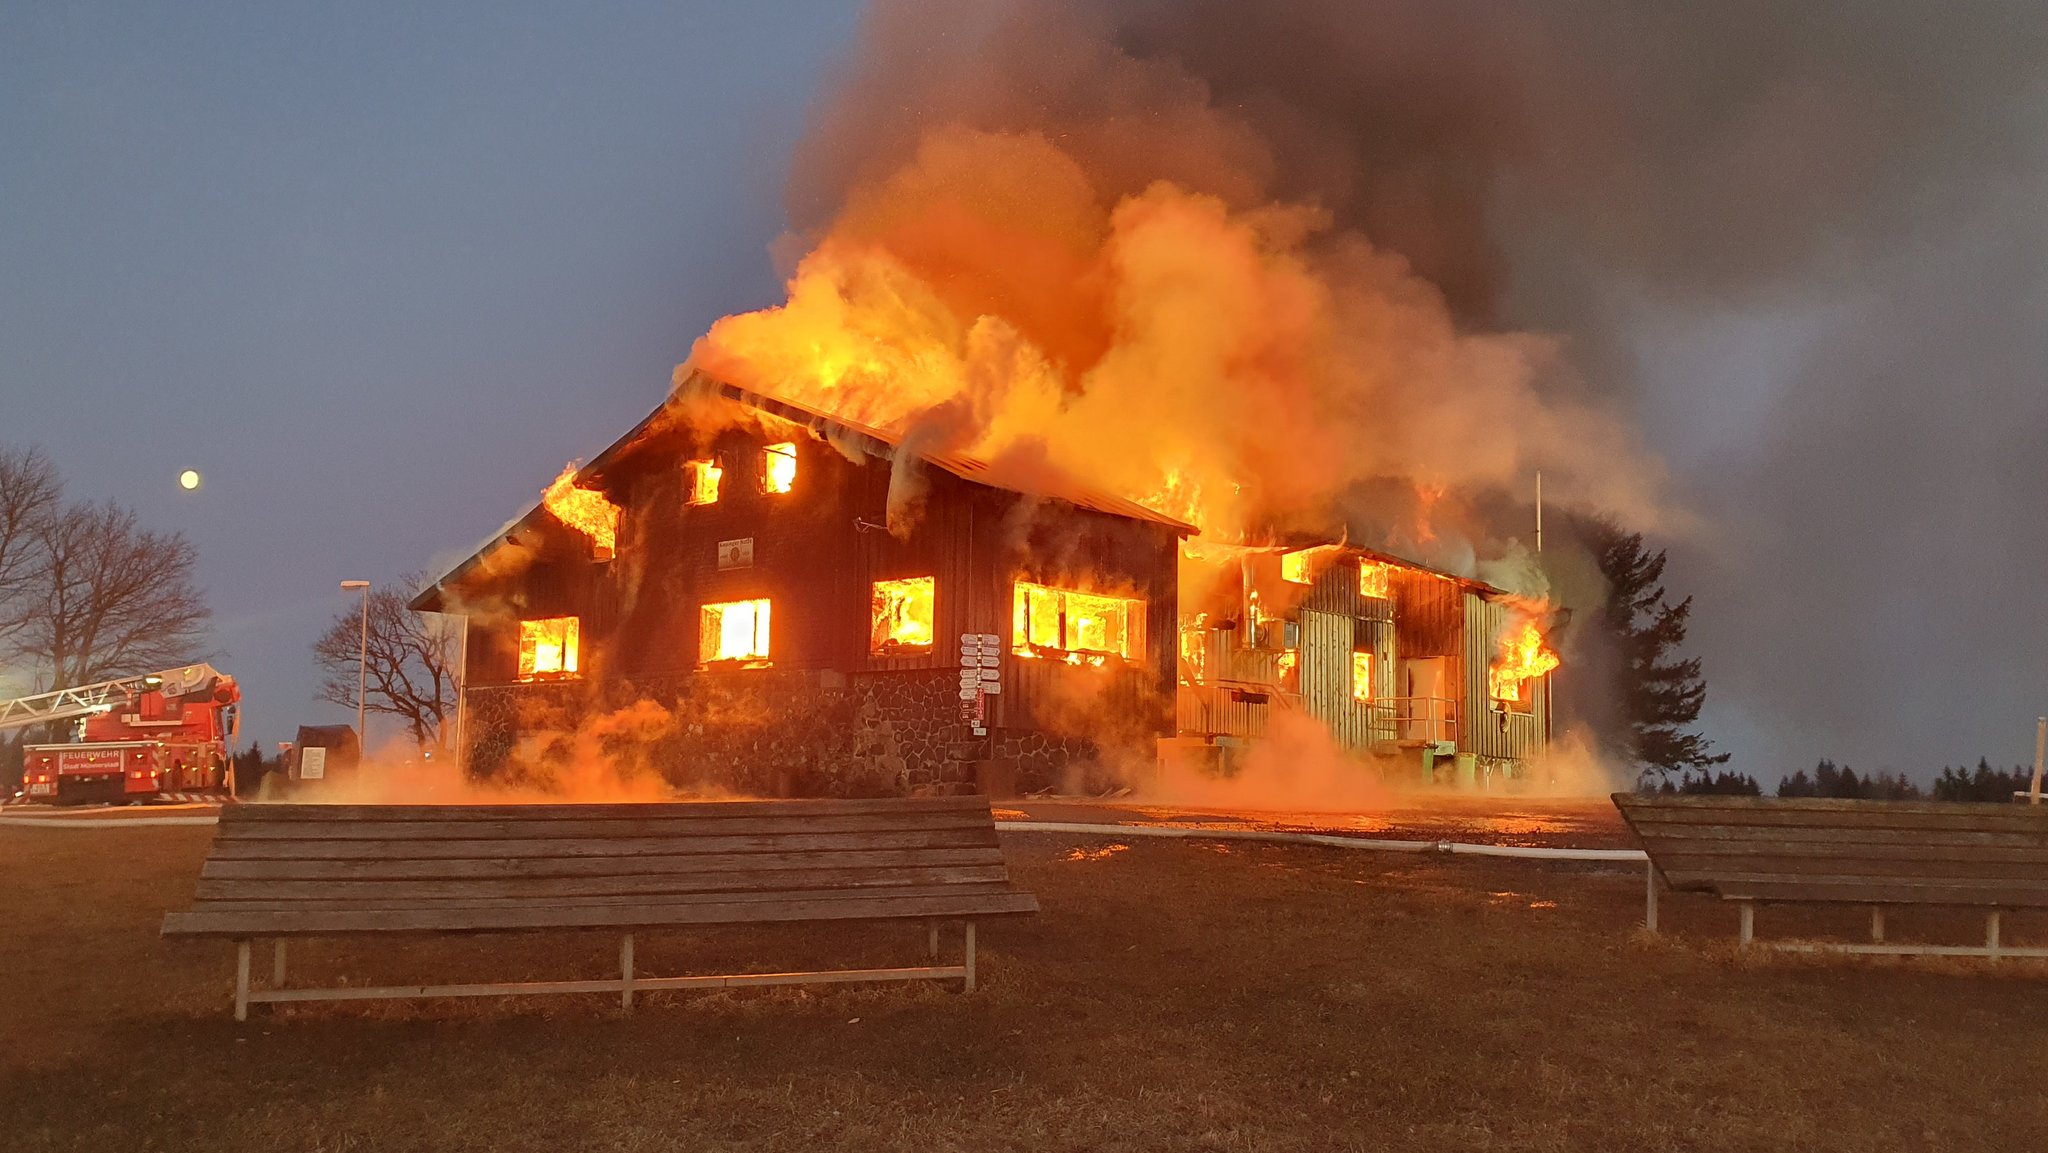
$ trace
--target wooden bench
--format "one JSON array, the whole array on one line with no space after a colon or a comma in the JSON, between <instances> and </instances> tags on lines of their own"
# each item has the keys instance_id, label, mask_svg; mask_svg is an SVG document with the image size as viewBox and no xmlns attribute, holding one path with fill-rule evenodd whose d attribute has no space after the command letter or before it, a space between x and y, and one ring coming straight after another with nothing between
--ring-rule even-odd
<instances>
[{"instance_id":1,"label":"wooden bench","mask_svg":"<svg viewBox=\"0 0 2048 1153\"><path fill-rule=\"evenodd\" d=\"M1745 948L1754 942L1754 907L1764 903L1843 903L1868 905L1872 917L1870 943L1772 942L1774 948L1888 954L2044 957L2048 948L2015 948L2000 943L2001 911L2048 908L2048 808L1997 804L1615 794L1612 799L1648 854L1652 867L1673 890L1709 892L1740 905L1738 939ZM1885 941L1885 911L1894 906L1942 906L1981 909L1987 917L1984 946L1896 945ZM1655 930L1655 880L1649 889L1649 928Z\"/></svg>"},{"instance_id":2,"label":"wooden bench","mask_svg":"<svg viewBox=\"0 0 2048 1153\"><path fill-rule=\"evenodd\" d=\"M961 798L656 804L457 806L242 805L225 808L190 911L166 914L163 935L236 940L235 1018L244 1021L251 1002L617 992L626 1010L641 990L959 978L968 992L975 987L975 920L1037 911L1036 899L1011 885L987 801L977 796ZM289 938L344 935L459 934L552 929L605 930L622 933L618 978L531 983L286 989L285 944ZM657 927L855 920L920 920L929 923L928 960L937 962L941 921L965 922L963 963L880 969L669 977L638 977L633 968L633 932ZM250 988L250 949L254 938L276 941L271 988Z\"/></svg>"}]
</instances>

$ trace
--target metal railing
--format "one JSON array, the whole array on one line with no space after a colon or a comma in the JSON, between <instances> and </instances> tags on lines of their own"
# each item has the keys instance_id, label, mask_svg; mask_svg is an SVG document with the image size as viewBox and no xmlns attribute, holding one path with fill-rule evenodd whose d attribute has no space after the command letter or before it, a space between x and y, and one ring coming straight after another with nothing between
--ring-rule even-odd
<instances>
[{"instance_id":1,"label":"metal railing","mask_svg":"<svg viewBox=\"0 0 2048 1153\"><path fill-rule=\"evenodd\" d=\"M1458 701L1453 698L1426 696L1380 698L1368 703L1376 739L1400 742L1442 743L1455 742L1458 737Z\"/></svg>"}]
</instances>

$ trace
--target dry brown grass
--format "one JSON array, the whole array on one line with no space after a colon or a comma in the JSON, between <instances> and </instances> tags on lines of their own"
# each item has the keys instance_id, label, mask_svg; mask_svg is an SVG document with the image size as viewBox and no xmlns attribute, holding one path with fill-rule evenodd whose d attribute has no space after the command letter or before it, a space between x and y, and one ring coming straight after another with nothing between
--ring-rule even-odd
<instances>
[{"instance_id":1,"label":"dry brown grass","mask_svg":"<svg viewBox=\"0 0 2048 1153\"><path fill-rule=\"evenodd\" d=\"M229 946L159 941L159 914L186 902L209 831L169 828L62 832L0 828L0 872L7 884L0 1039L0 1149L261 1150L1152 1149L1303 1150L2023 1149L2048 1141L2048 969L1738 958L1726 943L1734 914L1702 898L1666 899L1665 917L1682 939L1639 935L1640 873L1512 862L1425 859L1308 848L1145 841L1102 855L1102 839L1007 834L1016 876L1042 896L1042 917L984 929L986 990L969 998L934 987L655 996L629 1019L599 997L405 1005L329 1005L228 1020ZM293 967L306 979L379 981L605 974L614 952L609 937L553 936L300 946ZM640 968L651 973L903 961L921 954L921 929L871 926L644 936ZM1767 909L1760 931L1856 930L1853 912L1800 921ZM1974 925L1893 917L1894 935L1974 932ZM2014 943L2040 940L2040 925L2008 924Z\"/></svg>"}]
</instances>

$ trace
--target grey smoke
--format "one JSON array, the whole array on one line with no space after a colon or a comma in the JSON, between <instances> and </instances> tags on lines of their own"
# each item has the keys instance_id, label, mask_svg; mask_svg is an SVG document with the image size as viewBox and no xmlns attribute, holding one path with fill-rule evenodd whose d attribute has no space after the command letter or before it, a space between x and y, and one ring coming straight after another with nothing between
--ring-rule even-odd
<instances>
[{"instance_id":1,"label":"grey smoke","mask_svg":"<svg viewBox=\"0 0 2048 1153\"><path fill-rule=\"evenodd\" d=\"M987 129L1046 129L1133 189L1162 177L1239 202L1311 200L1404 256L1441 288L1466 326L1562 333L1576 369L1548 387L1593 390L1633 409L1695 527L1670 538L1674 591L1697 594L1693 648L1708 661L1710 732L1766 783L1821 756L1920 773L1983 754L2011 763L2031 753L2031 719L2048 706L2048 339L2047 220L2048 8L2034 3L1479 3L1472 0L1132 0L1110 4L881 4L796 164L789 205L799 228L821 225L856 181L901 161L922 129L952 120Z\"/></svg>"}]
</instances>

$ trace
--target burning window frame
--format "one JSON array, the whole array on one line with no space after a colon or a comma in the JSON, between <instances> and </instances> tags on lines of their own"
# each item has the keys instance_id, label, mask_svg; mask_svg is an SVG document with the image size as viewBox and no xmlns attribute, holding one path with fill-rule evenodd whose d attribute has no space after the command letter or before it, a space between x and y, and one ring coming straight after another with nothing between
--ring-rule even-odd
<instances>
[{"instance_id":1,"label":"burning window frame","mask_svg":"<svg viewBox=\"0 0 2048 1153\"><path fill-rule=\"evenodd\" d=\"M1280 576L1284 582L1301 585L1313 584L1314 576L1311 564L1312 549L1303 549L1285 553L1280 556Z\"/></svg>"},{"instance_id":2,"label":"burning window frame","mask_svg":"<svg viewBox=\"0 0 2048 1153\"><path fill-rule=\"evenodd\" d=\"M1498 643L1496 657L1487 667L1487 690L1490 701L1503 710L1526 714L1534 714L1534 694L1523 687L1533 682L1546 681L1550 673L1561 666L1561 657L1552 649L1537 620L1529 617L1511 623L1503 630ZM1510 669L1527 669L1516 675L1510 675Z\"/></svg>"},{"instance_id":3,"label":"burning window frame","mask_svg":"<svg viewBox=\"0 0 2048 1153\"><path fill-rule=\"evenodd\" d=\"M872 581L871 588L870 655L882 656L929 653L933 649L936 637L936 581L934 576L916 576ZM921 627L923 639L902 639L901 633L905 626L914 631Z\"/></svg>"},{"instance_id":4,"label":"burning window frame","mask_svg":"<svg viewBox=\"0 0 2048 1153\"><path fill-rule=\"evenodd\" d=\"M698 458L684 461L685 502L689 507L700 507L717 503L720 499L723 475L725 471L716 458Z\"/></svg>"},{"instance_id":5,"label":"burning window frame","mask_svg":"<svg viewBox=\"0 0 2048 1153\"><path fill-rule=\"evenodd\" d=\"M699 667L766 667L770 664L772 605L771 598L751 598L742 600L701 604L699 616ZM748 648L740 653L727 650L727 615L738 615L738 609L750 617Z\"/></svg>"},{"instance_id":6,"label":"burning window frame","mask_svg":"<svg viewBox=\"0 0 2048 1153\"><path fill-rule=\"evenodd\" d=\"M1366 559L1360 561L1359 580L1359 593L1360 597L1384 600L1391 598L1391 582L1394 566L1387 562Z\"/></svg>"},{"instance_id":7,"label":"burning window frame","mask_svg":"<svg viewBox=\"0 0 2048 1153\"><path fill-rule=\"evenodd\" d=\"M1374 652L1363 650L1354 650L1352 654L1351 683L1351 696L1356 703L1372 705L1377 698L1374 682L1376 660Z\"/></svg>"},{"instance_id":8,"label":"burning window frame","mask_svg":"<svg viewBox=\"0 0 2048 1153\"><path fill-rule=\"evenodd\" d=\"M1144 652L1144 599L1056 587L1019 579L1013 584L1013 610L1012 653L1027 658L1056 658L1071 664L1103 665L1112 657L1124 662L1140 662ZM1070 611L1077 601L1085 605L1114 606L1121 623L1119 643L1093 647L1077 645L1072 621L1089 619L1089 614ZM1053 604L1052 640L1041 640L1047 622L1038 609L1049 599Z\"/></svg>"},{"instance_id":9,"label":"burning window frame","mask_svg":"<svg viewBox=\"0 0 2048 1153\"><path fill-rule=\"evenodd\" d=\"M762 449L760 477L762 493L772 495L783 495L792 492L798 473L798 456L796 443L791 440L767 445Z\"/></svg>"},{"instance_id":10,"label":"burning window frame","mask_svg":"<svg viewBox=\"0 0 2048 1153\"><path fill-rule=\"evenodd\" d=\"M520 683L574 678L580 675L580 618L576 616L520 619L516 678ZM543 643L553 640L554 659L551 667L542 667Z\"/></svg>"},{"instance_id":11,"label":"burning window frame","mask_svg":"<svg viewBox=\"0 0 2048 1153\"><path fill-rule=\"evenodd\" d=\"M593 559L602 562L612 560L616 554L618 530L622 516L621 508L600 491L577 484L581 471L571 462L543 493L542 504L559 523L581 535L590 545Z\"/></svg>"}]
</instances>

